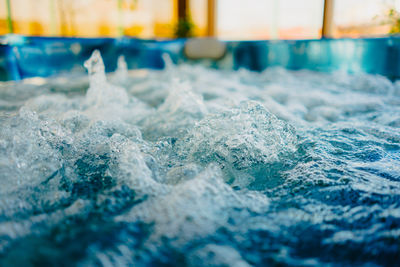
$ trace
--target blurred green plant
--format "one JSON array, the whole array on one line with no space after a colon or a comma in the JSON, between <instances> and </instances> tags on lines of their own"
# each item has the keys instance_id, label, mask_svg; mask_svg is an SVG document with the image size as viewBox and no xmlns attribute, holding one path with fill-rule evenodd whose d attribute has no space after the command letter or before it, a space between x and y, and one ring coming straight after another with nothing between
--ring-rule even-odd
<instances>
[{"instance_id":1,"label":"blurred green plant","mask_svg":"<svg viewBox=\"0 0 400 267\"><path fill-rule=\"evenodd\" d=\"M394 8L389 8L383 18L382 24L389 24L390 26L389 34L400 34L400 12L399 12Z\"/></svg>"},{"instance_id":2,"label":"blurred green plant","mask_svg":"<svg viewBox=\"0 0 400 267\"><path fill-rule=\"evenodd\" d=\"M193 22L190 17L186 17L184 18L179 20L177 24L176 23L175 33L175 37L180 38L184 38L193 37L194 35L194 28L195 26Z\"/></svg>"}]
</instances>

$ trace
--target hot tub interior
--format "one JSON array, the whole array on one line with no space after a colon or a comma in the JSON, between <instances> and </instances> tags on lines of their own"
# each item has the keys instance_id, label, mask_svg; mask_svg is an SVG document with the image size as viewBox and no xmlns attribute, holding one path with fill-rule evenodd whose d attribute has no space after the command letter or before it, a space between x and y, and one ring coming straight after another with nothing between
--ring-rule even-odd
<instances>
[{"instance_id":1,"label":"hot tub interior","mask_svg":"<svg viewBox=\"0 0 400 267\"><path fill-rule=\"evenodd\" d=\"M400 83L393 81L397 70L387 65L387 58L362 63L363 56L357 55L360 60L340 60L313 64L313 53L300 60L295 54L285 60L282 53L272 53L268 61L257 59L261 52L249 52L246 47L258 44L230 44L235 54L217 62L207 61L208 67L180 60L179 53L164 54L165 69L131 69L133 65L144 66L161 60L164 49L157 50L157 61L145 61L154 54L147 51L136 54L144 57L139 60L126 59L104 54L108 61L113 61L115 71L107 74L99 51L95 51L85 63L89 75L72 74L73 66L61 61L59 69L43 64L47 68L27 64L29 58L17 53L14 78L24 78L43 70L43 76L58 73L65 66L71 73L57 76L1 82L0 91L0 265L115 265L228 266L393 264L400 261ZM319 72L309 69L295 70L308 65L320 68ZM272 60L286 62L287 66L271 64ZM375 74L365 73L371 65L375 67ZM177 43L166 43L168 53ZM75 56L87 55L82 48Z\"/></svg>"}]
</instances>

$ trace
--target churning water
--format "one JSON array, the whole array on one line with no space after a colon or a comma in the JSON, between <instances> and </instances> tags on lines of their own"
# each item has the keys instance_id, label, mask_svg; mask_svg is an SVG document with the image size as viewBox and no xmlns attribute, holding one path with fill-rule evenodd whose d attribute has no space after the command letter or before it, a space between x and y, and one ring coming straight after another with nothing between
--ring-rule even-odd
<instances>
[{"instance_id":1,"label":"churning water","mask_svg":"<svg viewBox=\"0 0 400 267\"><path fill-rule=\"evenodd\" d=\"M85 64L89 74L89 83L81 77L26 80L22 83L7 82L0 84L0 266L7 266L72 266L100 265L105 266L156 266L163 265L186 266L210 265L215 266L318 265L394 265L400 262L400 85L383 77L363 74L355 75L339 72L330 74L272 68L262 72L212 70L197 66L167 64L164 71L143 70L128 72L122 58L117 72L106 78L100 53L96 52Z\"/></svg>"}]
</instances>

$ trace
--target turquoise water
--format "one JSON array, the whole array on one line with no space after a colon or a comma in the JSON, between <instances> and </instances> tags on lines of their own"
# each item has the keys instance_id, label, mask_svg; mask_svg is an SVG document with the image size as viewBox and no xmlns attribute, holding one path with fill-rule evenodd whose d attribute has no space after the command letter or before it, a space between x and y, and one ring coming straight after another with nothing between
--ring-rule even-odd
<instances>
[{"instance_id":1,"label":"turquoise water","mask_svg":"<svg viewBox=\"0 0 400 267\"><path fill-rule=\"evenodd\" d=\"M122 58L117 72L106 77L100 54L95 52L85 64L90 77L64 76L46 79L35 78L19 83L9 82L0 84L0 266L127 266L201 266L364 265L395 266L400 260L400 86L383 77L364 74L351 75L343 72L321 73L270 68L262 72L212 70L197 66L184 65L174 66L166 57L166 68L162 71L141 70L127 71Z\"/></svg>"}]
</instances>

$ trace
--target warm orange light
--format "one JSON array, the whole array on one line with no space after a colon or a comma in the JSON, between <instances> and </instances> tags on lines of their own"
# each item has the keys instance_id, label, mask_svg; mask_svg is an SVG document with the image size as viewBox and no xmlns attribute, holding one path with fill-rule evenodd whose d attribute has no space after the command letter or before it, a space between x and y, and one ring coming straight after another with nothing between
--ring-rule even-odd
<instances>
[{"instance_id":1,"label":"warm orange light","mask_svg":"<svg viewBox=\"0 0 400 267\"><path fill-rule=\"evenodd\" d=\"M177 0L10 0L13 23L13 29L15 33L28 35L51 36L117 37L121 33L128 36L134 36L144 38L173 38L177 21ZM214 0L217 6L216 35L224 39L294 39L317 38L321 36L323 0ZM367 0L335 0L334 17L335 26L333 32L334 37L354 37L383 35L388 33L390 27L377 18L388 8L387 1ZM189 0L188 12L195 25L194 32L196 36L207 36L207 4L210 0ZM6 1L2 0L0 4L0 34L8 34ZM394 7L400 9L400 0L392 0ZM121 8L118 8L118 1L122 1Z\"/></svg>"}]
</instances>

